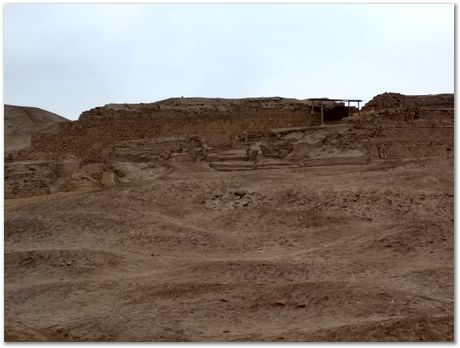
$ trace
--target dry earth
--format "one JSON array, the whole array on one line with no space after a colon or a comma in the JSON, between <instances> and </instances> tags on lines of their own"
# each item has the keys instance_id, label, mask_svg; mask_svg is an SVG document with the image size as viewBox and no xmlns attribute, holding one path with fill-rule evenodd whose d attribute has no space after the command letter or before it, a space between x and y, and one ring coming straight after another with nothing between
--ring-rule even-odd
<instances>
[{"instance_id":1,"label":"dry earth","mask_svg":"<svg viewBox=\"0 0 460 348\"><path fill-rule=\"evenodd\" d=\"M453 280L453 162L451 158L439 160L395 161L361 165L233 172L218 172L197 164L177 166L150 180L122 184L100 191L60 193L5 201L5 337L7 341L336 341L452 341L454 307Z\"/></svg>"}]
</instances>

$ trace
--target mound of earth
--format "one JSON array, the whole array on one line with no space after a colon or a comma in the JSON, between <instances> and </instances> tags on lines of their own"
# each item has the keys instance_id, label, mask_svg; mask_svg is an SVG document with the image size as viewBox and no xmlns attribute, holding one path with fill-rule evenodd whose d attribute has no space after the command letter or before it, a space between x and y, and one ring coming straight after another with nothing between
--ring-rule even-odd
<instances>
[{"instance_id":1,"label":"mound of earth","mask_svg":"<svg viewBox=\"0 0 460 348\"><path fill-rule=\"evenodd\" d=\"M4 137L5 152L15 151L30 147L31 133L38 132L48 133L57 132L58 128L58 123L68 121L67 119L59 115L39 108L33 107L9 105L4 105Z\"/></svg>"}]
</instances>

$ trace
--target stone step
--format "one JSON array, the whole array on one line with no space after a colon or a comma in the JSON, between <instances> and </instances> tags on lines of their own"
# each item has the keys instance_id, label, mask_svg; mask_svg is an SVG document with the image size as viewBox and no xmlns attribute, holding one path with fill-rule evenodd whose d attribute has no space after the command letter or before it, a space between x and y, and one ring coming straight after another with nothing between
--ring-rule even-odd
<instances>
[{"instance_id":1,"label":"stone step","mask_svg":"<svg viewBox=\"0 0 460 348\"><path fill-rule=\"evenodd\" d=\"M301 162L301 166L305 167L320 166L348 165L361 165L370 163L370 158L367 156L356 156L354 157L337 157L321 158L317 158L303 159Z\"/></svg>"},{"instance_id":2,"label":"stone step","mask_svg":"<svg viewBox=\"0 0 460 348\"><path fill-rule=\"evenodd\" d=\"M239 171L246 170L269 169L294 168L305 167L323 166L346 165L361 165L370 163L370 158L367 156L358 156L354 157L339 157L321 158L305 159L301 161L284 161L262 162L255 163L250 161L216 162L210 163L210 167L219 171Z\"/></svg>"},{"instance_id":3,"label":"stone step","mask_svg":"<svg viewBox=\"0 0 460 348\"><path fill-rule=\"evenodd\" d=\"M218 161L244 161L248 159L248 156L246 155L219 155L216 157Z\"/></svg>"},{"instance_id":4,"label":"stone step","mask_svg":"<svg viewBox=\"0 0 460 348\"><path fill-rule=\"evenodd\" d=\"M245 170L268 169L293 168L299 167L299 164L295 162L285 162L280 161L272 162L262 162L256 163L249 161L234 161L232 162L214 162L210 163L210 167L216 170L223 171L236 171Z\"/></svg>"}]
</instances>

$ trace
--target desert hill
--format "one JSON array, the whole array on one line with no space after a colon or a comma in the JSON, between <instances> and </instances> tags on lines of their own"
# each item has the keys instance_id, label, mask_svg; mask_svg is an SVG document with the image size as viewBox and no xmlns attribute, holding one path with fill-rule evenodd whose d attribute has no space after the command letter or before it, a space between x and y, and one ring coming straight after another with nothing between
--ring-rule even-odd
<instances>
[{"instance_id":1,"label":"desert hill","mask_svg":"<svg viewBox=\"0 0 460 348\"><path fill-rule=\"evenodd\" d=\"M52 133L58 130L57 124L61 122L65 122L69 121L65 118L49 111L34 107L10 105L4 105L4 122L5 129L4 134L5 138L4 142L5 148L5 152L16 151L30 146L31 133L38 132Z\"/></svg>"}]
</instances>

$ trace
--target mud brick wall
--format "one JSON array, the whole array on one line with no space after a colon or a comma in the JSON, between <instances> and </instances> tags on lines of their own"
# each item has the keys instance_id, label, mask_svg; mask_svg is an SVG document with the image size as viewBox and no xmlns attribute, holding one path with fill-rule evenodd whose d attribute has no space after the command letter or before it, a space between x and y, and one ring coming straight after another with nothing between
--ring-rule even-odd
<instances>
[{"instance_id":1,"label":"mud brick wall","mask_svg":"<svg viewBox=\"0 0 460 348\"><path fill-rule=\"evenodd\" d=\"M386 127L380 129L375 136L376 141L380 158L385 159L390 159L409 158L450 156L453 154L454 138L454 127Z\"/></svg>"},{"instance_id":2,"label":"mud brick wall","mask_svg":"<svg viewBox=\"0 0 460 348\"><path fill-rule=\"evenodd\" d=\"M5 164L4 193L5 199L27 197L32 196L49 194L49 188L51 183L57 179L58 175L57 167L55 162L43 161L25 161L23 162L13 162Z\"/></svg>"},{"instance_id":3,"label":"mud brick wall","mask_svg":"<svg viewBox=\"0 0 460 348\"><path fill-rule=\"evenodd\" d=\"M405 95L398 93L384 93L376 96L363 107L363 110L367 110L372 109L376 110L392 108L405 107L437 108L454 108L454 94L421 95Z\"/></svg>"},{"instance_id":4,"label":"mud brick wall","mask_svg":"<svg viewBox=\"0 0 460 348\"><path fill-rule=\"evenodd\" d=\"M379 155L380 159L406 159L413 158L436 157L444 157L449 156L450 152L450 147L443 145L414 145L392 144L382 144L378 147Z\"/></svg>"},{"instance_id":5,"label":"mud brick wall","mask_svg":"<svg viewBox=\"0 0 460 348\"><path fill-rule=\"evenodd\" d=\"M449 126L453 124L454 118L454 108L440 108L436 109L416 107L396 107L398 108L380 109L376 110L372 109L365 109L354 115L353 123L357 123L383 125L398 125L402 126L411 124L415 127L420 126Z\"/></svg>"},{"instance_id":6,"label":"mud brick wall","mask_svg":"<svg viewBox=\"0 0 460 348\"><path fill-rule=\"evenodd\" d=\"M421 119L427 122L428 123L442 125L440 124L449 125L453 125L455 113L453 108L444 108L446 109L439 108L441 109L427 110L429 109L422 110L422 112Z\"/></svg>"},{"instance_id":7,"label":"mud brick wall","mask_svg":"<svg viewBox=\"0 0 460 348\"><path fill-rule=\"evenodd\" d=\"M97 108L84 113L78 121L60 124L59 132L55 134L32 134L32 150L47 153L66 153L90 160L100 160L102 150L118 141L171 136L198 136L211 144L219 144L228 142L244 131L268 131L273 128L291 127L315 125L320 124L320 116L316 114L311 114L309 110L270 109L258 110L247 110L243 113L220 111L181 112L157 110L150 111L150 113L125 110L116 110Z\"/></svg>"},{"instance_id":8,"label":"mud brick wall","mask_svg":"<svg viewBox=\"0 0 460 348\"><path fill-rule=\"evenodd\" d=\"M366 164L370 162L370 157L366 155L351 157L339 157L319 158L315 158L303 159L301 162L302 166L319 166L342 165L361 165Z\"/></svg>"},{"instance_id":9,"label":"mud brick wall","mask_svg":"<svg viewBox=\"0 0 460 348\"><path fill-rule=\"evenodd\" d=\"M173 137L165 138L162 137L158 138L152 138L131 140L119 141L112 145L106 148L102 152L102 157L109 160L114 161L150 162L152 161L167 160L171 158L172 154L193 154L198 155L202 153L202 140L198 137Z\"/></svg>"}]
</instances>

